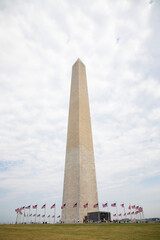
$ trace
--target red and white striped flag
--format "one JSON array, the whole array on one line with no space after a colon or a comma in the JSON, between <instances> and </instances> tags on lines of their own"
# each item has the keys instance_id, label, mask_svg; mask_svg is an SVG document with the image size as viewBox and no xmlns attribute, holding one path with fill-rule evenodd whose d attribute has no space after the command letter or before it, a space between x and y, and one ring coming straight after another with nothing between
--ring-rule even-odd
<instances>
[{"instance_id":1,"label":"red and white striped flag","mask_svg":"<svg viewBox=\"0 0 160 240\"><path fill-rule=\"evenodd\" d=\"M33 209L37 209L37 205L33 205L32 207Z\"/></svg>"},{"instance_id":2,"label":"red and white striped flag","mask_svg":"<svg viewBox=\"0 0 160 240\"><path fill-rule=\"evenodd\" d=\"M17 209L14 210L18 213L20 210L18 207Z\"/></svg>"},{"instance_id":3,"label":"red and white striped flag","mask_svg":"<svg viewBox=\"0 0 160 240\"><path fill-rule=\"evenodd\" d=\"M55 208L55 204L53 204L50 208L53 209L51 208Z\"/></svg>"},{"instance_id":4,"label":"red and white striped flag","mask_svg":"<svg viewBox=\"0 0 160 240\"><path fill-rule=\"evenodd\" d=\"M24 208L29 209L30 209L31 205L28 206Z\"/></svg>"},{"instance_id":5,"label":"red and white striped flag","mask_svg":"<svg viewBox=\"0 0 160 240\"><path fill-rule=\"evenodd\" d=\"M66 206L66 204L63 204L61 207L61 209L64 209Z\"/></svg>"},{"instance_id":6,"label":"red and white striped flag","mask_svg":"<svg viewBox=\"0 0 160 240\"><path fill-rule=\"evenodd\" d=\"M103 209L104 208L108 206L108 203L104 203L106 204L102 204Z\"/></svg>"},{"instance_id":7,"label":"red and white striped flag","mask_svg":"<svg viewBox=\"0 0 160 240\"><path fill-rule=\"evenodd\" d=\"M116 203L112 203L111 205L112 207L116 207Z\"/></svg>"},{"instance_id":8,"label":"red and white striped flag","mask_svg":"<svg viewBox=\"0 0 160 240\"><path fill-rule=\"evenodd\" d=\"M99 207L98 206L98 203L97 203L92 206L95 208Z\"/></svg>"},{"instance_id":9,"label":"red and white striped flag","mask_svg":"<svg viewBox=\"0 0 160 240\"><path fill-rule=\"evenodd\" d=\"M87 203L82 206L85 208L89 207L88 206L88 203Z\"/></svg>"},{"instance_id":10,"label":"red and white striped flag","mask_svg":"<svg viewBox=\"0 0 160 240\"><path fill-rule=\"evenodd\" d=\"M24 206L20 208L20 211L25 209L25 206Z\"/></svg>"}]
</instances>

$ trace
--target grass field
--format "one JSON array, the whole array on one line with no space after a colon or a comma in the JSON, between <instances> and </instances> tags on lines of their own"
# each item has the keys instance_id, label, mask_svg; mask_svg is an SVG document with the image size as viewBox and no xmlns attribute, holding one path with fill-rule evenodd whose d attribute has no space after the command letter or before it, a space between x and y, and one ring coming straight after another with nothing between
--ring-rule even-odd
<instances>
[{"instance_id":1,"label":"grass field","mask_svg":"<svg viewBox=\"0 0 160 240\"><path fill-rule=\"evenodd\" d=\"M160 240L160 223L154 223L152 224L70 224L40 225L37 224L33 225L0 225L0 240L45 240L79 240L83 239L92 240L98 239L99 240L103 239L112 240Z\"/></svg>"}]
</instances>

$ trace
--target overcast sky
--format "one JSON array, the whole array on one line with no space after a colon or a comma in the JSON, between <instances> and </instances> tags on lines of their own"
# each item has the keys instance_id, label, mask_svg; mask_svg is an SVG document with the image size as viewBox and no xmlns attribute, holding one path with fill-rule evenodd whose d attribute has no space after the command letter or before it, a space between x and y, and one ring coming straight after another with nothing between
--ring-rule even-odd
<instances>
[{"instance_id":1,"label":"overcast sky","mask_svg":"<svg viewBox=\"0 0 160 240\"><path fill-rule=\"evenodd\" d=\"M100 207L106 200L110 203L117 202L119 214L122 210L119 204L124 203L127 209L129 203L143 206L145 217L160 217L160 0L154 0L63 0L0 0L0 222L14 222L16 217L15 208L31 204L38 204L38 212L42 214L41 206L46 202L48 214L50 204L57 203L57 214L61 214L60 209L62 198L67 127L72 66L79 57L86 66L94 146L99 201Z\"/></svg>"}]
</instances>

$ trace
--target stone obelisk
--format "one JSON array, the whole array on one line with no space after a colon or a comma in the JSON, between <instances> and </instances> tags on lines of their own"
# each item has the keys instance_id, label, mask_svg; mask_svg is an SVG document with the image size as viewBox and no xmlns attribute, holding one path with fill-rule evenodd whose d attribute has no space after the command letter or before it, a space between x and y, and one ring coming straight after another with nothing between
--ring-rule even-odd
<instances>
[{"instance_id":1,"label":"stone obelisk","mask_svg":"<svg viewBox=\"0 0 160 240\"><path fill-rule=\"evenodd\" d=\"M83 222L84 217L87 216L87 212L93 212L98 211L98 207L94 208L93 206L98 203L98 199L96 178L94 156L93 146L91 125L89 105L88 93L86 77L86 71L85 66L79 58L72 68L72 79L71 84L70 103L69 112L68 127L67 140L66 153L65 166L64 181L63 198L62 207L64 203L66 207L62 209L62 221L65 223ZM84 205L88 202L88 207L84 208Z\"/></svg>"}]
</instances>

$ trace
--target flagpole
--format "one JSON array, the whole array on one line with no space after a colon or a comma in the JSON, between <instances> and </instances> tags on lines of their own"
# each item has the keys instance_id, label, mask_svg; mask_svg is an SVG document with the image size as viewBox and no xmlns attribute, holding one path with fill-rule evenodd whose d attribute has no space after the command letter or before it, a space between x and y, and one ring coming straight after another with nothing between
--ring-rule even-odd
<instances>
[{"instance_id":1,"label":"flagpole","mask_svg":"<svg viewBox=\"0 0 160 240\"><path fill-rule=\"evenodd\" d=\"M117 205L117 201L116 203L116 209L117 219L119 222L118 218L118 214Z\"/></svg>"},{"instance_id":2,"label":"flagpole","mask_svg":"<svg viewBox=\"0 0 160 240\"><path fill-rule=\"evenodd\" d=\"M17 213L16 220L15 224L17 224L18 214L18 212L15 213Z\"/></svg>"},{"instance_id":3,"label":"flagpole","mask_svg":"<svg viewBox=\"0 0 160 240\"><path fill-rule=\"evenodd\" d=\"M134 223L135 221L135 206L134 208Z\"/></svg>"},{"instance_id":4,"label":"flagpole","mask_svg":"<svg viewBox=\"0 0 160 240\"><path fill-rule=\"evenodd\" d=\"M54 216L54 222L55 224L56 212L56 203L55 203Z\"/></svg>"},{"instance_id":5,"label":"flagpole","mask_svg":"<svg viewBox=\"0 0 160 240\"><path fill-rule=\"evenodd\" d=\"M131 202L130 204L130 211L131 221L132 223L132 217L131 210L132 212Z\"/></svg>"},{"instance_id":6,"label":"flagpole","mask_svg":"<svg viewBox=\"0 0 160 240\"><path fill-rule=\"evenodd\" d=\"M107 201L108 213L108 224L109 222L109 205Z\"/></svg>"},{"instance_id":7,"label":"flagpole","mask_svg":"<svg viewBox=\"0 0 160 240\"><path fill-rule=\"evenodd\" d=\"M35 222L36 224L37 214L37 209L38 205L37 204L36 211Z\"/></svg>"},{"instance_id":8,"label":"flagpole","mask_svg":"<svg viewBox=\"0 0 160 240\"><path fill-rule=\"evenodd\" d=\"M23 219L23 223L24 225L24 221L25 211L25 207L24 210Z\"/></svg>"},{"instance_id":9,"label":"flagpole","mask_svg":"<svg viewBox=\"0 0 160 240\"><path fill-rule=\"evenodd\" d=\"M142 207L142 211L143 219L146 218L144 216L144 212Z\"/></svg>"},{"instance_id":10,"label":"flagpole","mask_svg":"<svg viewBox=\"0 0 160 240\"><path fill-rule=\"evenodd\" d=\"M46 210L46 205L45 203L44 215L44 222L45 224L45 220Z\"/></svg>"},{"instance_id":11,"label":"flagpole","mask_svg":"<svg viewBox=\"0 0 160 240\"><path fill-rule=\"evenodd\" d=\"M26 221L26 225L28 222L28 212L27 210Z\"/></svg>"},{"instance_id":12,"label":"flagpole","mask_svg":"<svg viewBox=\"0 0 160 240\"><path fill-rule=\"evenodd\" d=\"M30 205L29 214L29 224L30 222L30 213L31 207Z\"/></svg>"},{"instance_id":13,"label":"flagpole","mask_svg":"<svg viewBox=\"0 0 160 240\"><path fill-rule=\"evenodd\" d=\"M19 217L18 220L20 224L21 222L21 214L19 212Z\"/></svg>"},{"instance_id":14,"label":"flagpole","mask_svg":"<svg viewBox=\"0 0 160 240\"><path fill-rule=\"evenodd\" d=\"M125 205L124 206L124 209L125 219L126 217Z\"/></svg>"}]
</instances>

